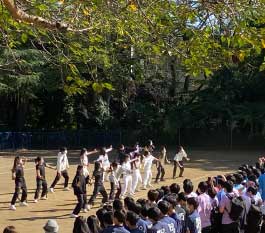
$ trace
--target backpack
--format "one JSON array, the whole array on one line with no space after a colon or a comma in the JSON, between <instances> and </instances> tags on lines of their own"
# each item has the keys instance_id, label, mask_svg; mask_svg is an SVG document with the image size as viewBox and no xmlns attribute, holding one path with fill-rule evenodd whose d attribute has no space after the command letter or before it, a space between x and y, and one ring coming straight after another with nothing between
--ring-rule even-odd
<instances>
[{"instance_id":1,"label":"backpack","mask_svg":"<svg viewBox=\"0 0 265 233\"><path fill-rule=\"evenodd\" d=\"M229 213L229 217L234 221L238 221L242 219L243 215L245 212L245 204L242 198L243 197L232 197L228 195L227 196L231 201L231 209Z\"/></svg>"},{"instance_id":2,"label":"backpack","mask_svg":"<svg viewBox=\"0 0 265 233\"><path fill-rule=\"evenodd\" d=\"M214 207L213 207L211 211L210 218L212 229L213 233L214 231L215 233L220 231L222 224L222 216L223 214L219 212L219 208L220 207L216 206Z\"/></svg>"},{"instance_id":3,"label":"backpack","mask_svg":"<svg viewBox=\"0 0 265 233\"><path fill-rule=\"evenodd\" d=\"M262 213L260 207L257 206L253 204L250 206L249 213L248 211L246 222L247 220L247 225L245 231L246 233L251 232L251 233L255 233L260 231L260 226L262 222Z\"/></svg>"}]
</instances>

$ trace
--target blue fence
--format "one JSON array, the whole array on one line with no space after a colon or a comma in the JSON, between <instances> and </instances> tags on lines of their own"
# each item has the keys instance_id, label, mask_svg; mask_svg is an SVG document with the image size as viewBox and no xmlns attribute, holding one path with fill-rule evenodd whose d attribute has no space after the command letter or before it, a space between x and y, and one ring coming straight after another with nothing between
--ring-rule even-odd
<instances>
[{"instance_id":1,"label":"blue fence","mask_svg":"<svg viewBox=\"0 0 265 233\"><path fill-rule=\"evenodd\" d=\"M5 150L9 149L14 150L23 148L30 149L57 149L62 146L66 146L70 148L90 147L91 146L115 145L119 144L121 141L121 132L117 131L118 132L102 131L92 132L88 130L82 130L80 131L67 131L45 132L0 132L0 150Z\"/></svg>"}]
</instances>

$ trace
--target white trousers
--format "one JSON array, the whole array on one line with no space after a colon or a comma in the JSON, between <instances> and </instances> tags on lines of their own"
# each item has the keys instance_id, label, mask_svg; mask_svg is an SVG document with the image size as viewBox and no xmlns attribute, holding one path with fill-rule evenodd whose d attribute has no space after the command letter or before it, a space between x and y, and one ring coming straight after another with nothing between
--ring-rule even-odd
<instances>
[{"instance_id":1,"label":"white trousers","mask_svg":"<svg viewBox=\"0 0 265 233\"><path fill-rule=\"evenodd\" d=\"M129 195L130 194L132 194L132 175L123 175L123 183L121 189L121 193L120 195L124 197L128 190Z\"/></svg>"},{"instance_id":2,"label":"white trousers","mask_svg":"<svg viewBox=\"0 0 265 233\"><path fill-rule=\"evenodd\" d=\"M152 173L151 169L144 169L143 185L143 186L150 185L151 185L152 175Z\"/></svg>"},{"instance_id":3,"label":"white trousers","mask_svg":"<svg viewBox=\"0 0 265 233\"><path fill-rule=\"evenodd\" d=\"M139 182L142 183L142 177L140 171L140 169L135 169L134 171L133 169L132 182L132 192L134 193L136 189Z\"/></svg>"}]
</instances>

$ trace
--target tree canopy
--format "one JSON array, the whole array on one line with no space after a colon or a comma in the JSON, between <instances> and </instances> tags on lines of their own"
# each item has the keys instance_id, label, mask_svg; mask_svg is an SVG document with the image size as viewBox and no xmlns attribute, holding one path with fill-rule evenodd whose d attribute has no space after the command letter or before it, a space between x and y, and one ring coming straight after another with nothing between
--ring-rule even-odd
<instances>
[{"instance_id":1,"label":"tree canopy","mask_svg":"<svg viewBox=\"0 0 265 233\"><path fill-rule=\"evenodd\" d=\"M256 131L262 132L264 111L262 106L265 97L262 91L265 65L264 59L265 39L265 23L264 0L249 1L235 0L178 0L172 1L158 0L95 0L89 1L77 0L61 1L53 0L1 0L0 11L0 97L5 101L0 104L1 111L6 112L0 118L3 128L21 129L34 128L56 129L61 128L117 128L129 127L149 130L156 127L158 130L169 131L178 127L207 127L211 123L221 126L235 121L240 128L249 127L252 134Z\"/></svg>"}]
</instances>

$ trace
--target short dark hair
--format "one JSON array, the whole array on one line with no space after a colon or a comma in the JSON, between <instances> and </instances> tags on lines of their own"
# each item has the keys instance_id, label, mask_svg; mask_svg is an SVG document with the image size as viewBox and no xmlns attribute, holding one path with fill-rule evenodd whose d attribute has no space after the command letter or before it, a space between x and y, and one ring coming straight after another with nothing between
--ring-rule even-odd
<instances>
[{"instance_id":1,"label":"short dark hair","mask_svg":"<svg viewBox=\"0 0 265 233\"><path fill-rule=\"evenodd\" d=\"M170 193L171 192L170 187L166 185L167 186L161 186L161 188L164 192L164 195L166 195Z\"/></svg>"},{"instance_id":2,"label":"short dark hair","mask_svg":"<svg viewBox=\"0 0 265 233\"><path fill-rule=\"evenodd\" d=\"M142 207L141 214L144 218L148 216L148 210L151 208L149 204L147 203Z\"/></svg>"},{"instance_id":3,"label":"short dark hair","mask_svg":"<svg viewBox=\"0 0 265 233\"><path fill-rule=\"evenodd\" d=\"M139 203L137 202L132 204L130 210L128 207L128 210L132 211L138 215L141 213L142 209L142 205Z\"/></svg>"},{"instance_id":4,"label":"short dark hair","mask_svg":"<svg viewBox=\"0 0 265 233\"><path fill-rule=\"evenodd\" d=\"M254 195L256 195L258 190L256 187L250 186L249 188L248 186L247 192L250 192Z\"/></svg>"},{"instance_id":5,"label":"short dark hair","mask_svg":"<svg viewBox=\"0 0 265 233\"><path fill-rule=\"evenodd\" d=\"M116 211L121 211L123 208L123 202L121 200L117 199L115 199L112 204L113 206L113 210Z\"/></svg>"},{"instance_id":6,"label":"short dark hair","mask_svg":"<svg viewBox=\"0 0 265 233\"><path fill-rule=\"evenodd\" d=\"M193 183L191 181L187 181L187 182L183 184L183 188L184 192L190 194L193 190Z\"/></svg>"},{"instance_id":7,"label":"short dark hair","mask_svg":"<svg viewBox=\"0 0 265 233\"><path fill-rule=\"evenodd\" d=\"M104 223L104 225L108 224L106 225L112 225L113 223L113 212L111 211L106 211L108 212L104 213L103 217Z\"/></svg>"},{"instance_id":8,"label":"short dark hair","mask_svg":"<svg viewBox=\"0 0 265 233\"><path fill-rule=\"evenodd\" d=\"M132 204L134 204L135 201L134 200L132 197L125 197L124 202L124 206L128 208L129 209L130 208Z\"/></svg>"},{"instance_id":9,"label":"short dark hair","mask_svg":"<svg viewBox=\"0 0 265 233\"><path fill-rule=\"evenodd\" d=\"M173 193L178 194L180 190L180 186L176 183L174 183L170 185L170 189L171 193Z\"/></svg>"},{"instance_id":10,"label":"short dark hair","mask_svg":"<svg viewBox=\"0 0 265 233\"><path fill-rule=\"evenodd\" d=\"M180 201L187 201L187 199L184 192L182 192L178 194L178 196L177 200Z\"/></svg>"},{"instance_id":11,"label":"short dark hair","mask_svg":"<svg viewBox=\"0 0 265 233\"><path fill-rule=\"evenodd\" d=\"M149 190L147 195L149 200L152 202L158 201L157 200L157 199L159 195L158 191L156 190Z\"/></svg>"},{"instance_id":12,"label":"short dark hair","mask_svg":"<svg viewBox=\"0 0 265 233\"><path fill-rule=\"evenodd\" d=\"M199 205L198 201L193 197L187 199L187 204L191 205L195 208L193 209L197 209Z\"/></svg>"},{"instance_id":13,"label":"short dark hair","mask_svg":"<svg viewBox=\"0 0 265 233\"><path fill-rule=\"evenodd\" d=\"M167 196L162 200L164 200L171 204L173 208L175 208L177 204L177 197L179 196L172 194Z\"/></svg>"},{"instance_id":14,"label":"short dark hair","mask_svg":"<svg viewBox=\"0 0 265 233\"><path fill-rule=\"evenodd\" d=\"M115 220L116 218L119 223L123 223L124 225L126 217L126 216L124 211L115 211L113 217L114 215Z\"/></svg>"},{"instance_id":15,"label":"short dark hair","mask_svg":"<svg viewBox=\"0 0 265 233\"><path fill-rule=\"evenodd\" d=\"M104 227L104 216L103 218L104 214L108 211L106 209L102 208L101 208L96 211L96 215L100 223L101 227Z\"/></svg>"},{"instance_id":16,"label":"short dark hair","mask_svg":"<svg viewBox=\"0 0 265 233\"><path fill-rule=\"evenodd\" d=\"M228 193L231 193L233 190L233 183L230 181L226 181L228 182L225 182L223 187L225 188Z\"/></svg>"},{"instance_id":17,"label":"short dark hair","mask_svg":"<svg viewBox=\"0 0 265 233\"><path fill-rule=\"evenodd\" d=\"M131 224L129 225L136 226L137 222L139 218L137 214L131 211L128 211L126 217L126 221L127 221Z\"/></svg>"},{"instance_id":18,"label":"short dark hair","mask_svg":"<svg viewBox=\"0 0 265 233\"><path fill-rule=\"evenodd\" d=\"M198 187L202 193L205 193L206 192L208 188L208 184L205 182L200 182L198 186Z\"/></svg>"},{"instance_id":19,"label":"short dark hair","mask_svg":"<svg viewBox=\"0 0 265 233\"><path fill-rule=\"evenodd\" d=\"M162 189L156 189L157 193L158 191L158 196L156 201L157 201L163 198L164 196L164 190Z\"/></svg>"},{"instance_id":20,"label":"short dark hair","mask_svg":"<svg viewBox=\"0 0 265 233\"><path fill-rule=\"evenodd\" d=\"M18 233L15 228L14 226L8 226L4 229L3 233Z\"/></svg>"},{"instance_id":21,"label":"short dark hair","mask_svg":"<svg viewBox=\"0 0 265 233\"><path fill-rule=\"evenodd\" d=\"M159 221L159 220L161 216L161 212L159 208L157 207L151 207L148 211L148 218L151 219L156 222Z\"/></svg>"},{"instance_id":22,"label":"short dark hair","mask_svg":"<svg viewBox=\"0 0 265 233\"><path fill-rule=\"evenodd\" d=\"M163 200L164 201L160 201L158 204L158 207L162 213L164 215L168 214L168 213L170 206L170 205L167 201Z\"/></svg>"}]
</instances>

